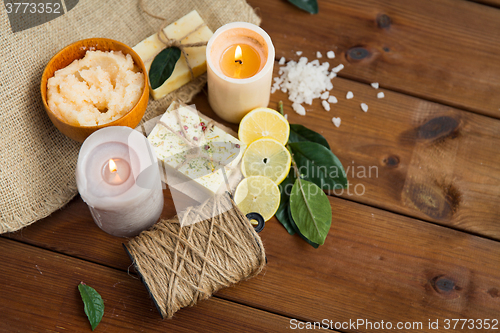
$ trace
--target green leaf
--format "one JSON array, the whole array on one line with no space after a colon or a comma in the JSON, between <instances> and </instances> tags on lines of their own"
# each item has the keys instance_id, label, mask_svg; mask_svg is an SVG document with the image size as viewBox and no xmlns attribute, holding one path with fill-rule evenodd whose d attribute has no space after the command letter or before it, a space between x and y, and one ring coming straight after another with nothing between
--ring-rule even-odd
<instances>
[{"instance_id":1,"label":"green leaf","mask_svg":"<svg viewBox=\"0 0 500 333\"><path fill-rule=\"evenodd\" d=\"M319 244L313 242L308 239L303 235L301 233L292 217L291 212L290 205L288 205L287 210L287 215L288 213L290 223L293 229L302 239L315 248L319 248Z\"/></svg>"},{"instance_id":2,"label":"green leaf","mask_svg":"<svg viewBox=\"0 0 500 333\"><path fill-rule=\"evenodd\" d=\"M327 148L315 142L296 142L294 143L290 143L289 146L293 154L293 158L296 163L302 178L310 181L314 183L324 190L333 190L347 187L347 178L343 167L339 159Z\"/></svg>"},{"instance_id":3,"label":"green leaf","mask_svg":"<svg viewBox=\"0 0 500 333\"><path fill-rule=\"evenodd\" d=\"M288 141L288 143L300 142L305 141L309 141L318 143L324 146L329 149L331 149L326 139L320 134L314 131L309 129L302 125L296 124L290 124L290 135Z\"/></svg>"},{"instance_id":4,"label":"green leaf","mask_svg":"<svg viewBox=\"0 0 500 333\"><path fill-rule=\"evenodd\" d=\"M290 235L292 235L296 232L292 226L293 222L290 217L288 213L289 209L289 200L293 185L295 180L294 173L293 169L291 169L287 177L284 179L282 183L278 185L281 194L280 205L275 215L279 222L283 225Z\"/></svg>"},{"instance_id":5,"label":"green leaf","mask_svg":"<svg viewBox=\"0 0 500 333\"><path fill-rule=\"evenodd\" d=\"M155 89L161 86L171 75L175 67L175 66L181 55L181 50L176 47L170 47L164 49L158 54L157 54L152 63L149 72L149 78L152 89Z\"/></svg>"},{"instance_id":6,"label":"green leaf","mask_svg":"<svg viewBox=\"0 0 500 333\"><path fill-rule=\"evenodd\" d=\"M289 2L293 4L299 8L312 14L317 14L318 12L318 5L316 0L288 0Z\"/></svg>"},{"instance_id":7,"label":"green leaf","mask_svg":"<svg viewBox=\"0 0 500 333\"><path fill-rule=\"evenodd\" d=\"M280 202L280 206L277 211L275 215L278 220L284 227L290 235L294 235L296 232L294 228L293 227L293 221L291 221L287 212L290 208L288 199L286 202Z\"/></svg>"},{"instance_id":8,"label":"green leaf","mask_svg":"<svg viewBox=\"0 0 500 333\"><path fill-rule=\"evenodd\" d=\"M100 295L96 290L89 286L81 282L78 286L82 299L84 303L84 310L88 318L92 328L92 332L100 322L103 316L104 312L104 304L102 299Z\"/></svg>"},{"instance_id":9,"label":"green leaf","mask_svg":"<svg viewBox=\"0 0 500 333\"><path fill-rule=\"evenodd\" d=\"M290 208L293 220L296 224L301 234L309 240L317 244L322 245L325 240L330 228L332 219L332 213L330 204L328 199L324 192L314 183L298 178L293 186L290 198Z\"/></svg>"}]
</instances>

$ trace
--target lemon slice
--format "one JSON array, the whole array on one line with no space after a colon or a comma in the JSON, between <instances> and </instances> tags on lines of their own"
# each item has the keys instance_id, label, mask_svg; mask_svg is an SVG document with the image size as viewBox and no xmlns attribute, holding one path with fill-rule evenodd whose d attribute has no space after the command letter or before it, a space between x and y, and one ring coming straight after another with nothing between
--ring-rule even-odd
<instances>
[{"instance_id":1,"label":"lemon slice","mask_svg":"<svg viewBox=\"0 0 500 333\"><path fill-rule=\"evenodd\" d=\"M254 176L264 176L269 178L278 185L285 179L289 172L291 164L291 156L287 148L277 141L271 138L262 138L250 144L247 148L243 156L241 169L242 173L245 177Z\"/></svg>"},{"instance_id":2,"label":"lemon slice","mask_svg":"<svg viewBox=\"0 0 500 333\"><path fill-rule=\"evenodd\" d=\"M242 180L237 187L235 192L234 199L239 209L245 214L252 212L256 212L262 215L265 221L268 221L276 212L279 206L280 200L280 192L278 186L268 178L263 176L252 176Z\"/></svg>"},{"instance_id":3,"label":"lemon slice","mask_svg":"<svg viewBox=\"0 0 500 333\"><path fill-rule=\"evenodd\" d=\"M290 131L290 127L288 121L279 113L273 109L265 108L258 108L253 110L243 117L240 123L238 134L240 140L247 145L263 137L271 137L278 141L284 145L287 143Z\"/></svg>"}]
</instances>

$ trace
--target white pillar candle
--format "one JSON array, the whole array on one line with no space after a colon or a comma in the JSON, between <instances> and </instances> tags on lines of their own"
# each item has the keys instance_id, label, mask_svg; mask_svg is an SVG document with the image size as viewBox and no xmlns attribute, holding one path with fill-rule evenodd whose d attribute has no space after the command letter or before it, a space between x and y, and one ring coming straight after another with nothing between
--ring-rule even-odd
<instances>
[{"instance_id":1,"label":"white pillar candle","mask_svg":"<svg viewBox=\"0 0 500 333\"><path fill-rule=\"evenodd\" d=\"M76 175L77 184L80 195L89 207L95 222L103 230L111 235L125 237L134 236L153 225L158 219L162 211L164 201L157 159L153 149L146 137L131 128L120 126L110 126L95 132L86 139L80 150L77 164Z\"/></svg>"},{"instance_id":2,"label":"white pillar candle","mask_svg":"<svg viewBox=\"0 0 500 333\"><path fill-rule=\"evenodd\" d=\"M274 47L270 38L266 32L258 26L244 22L233 22L223 26L216 31L209 41L206 50L207 68L208 90L209 103L216 114L223 119L230 122L238 123L246 113L257 107L267 107L269 103L275 53ZM255 71L250 70L247 74L252 76L240 75L239 68L234 72L224 70L228 60L228 55L237 67L242 67L241 74L245 72L244 66L252 65L257 67ZM241 45L243 56L239 58L238 53L232 50ZM244 58L251 55L255 56L246 62Z\"/></svg>"}]
</instances>

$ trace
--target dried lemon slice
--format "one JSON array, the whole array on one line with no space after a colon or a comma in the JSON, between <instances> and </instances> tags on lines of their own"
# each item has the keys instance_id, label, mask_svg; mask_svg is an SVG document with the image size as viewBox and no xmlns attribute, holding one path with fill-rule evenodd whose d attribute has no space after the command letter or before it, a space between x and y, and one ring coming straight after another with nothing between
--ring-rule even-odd
<instances>
[{"instance_id":1,"label":"dried lemon slice","mask_svg":"<svg viewBox=\"0 0 500 333\"><path fill-rule=\"evenodd\" d=\"M240 123L238 133L239 139L247 145L263 137L270 137L278 141L284 145L287 143L290 131L290 127L288 121L279 113L273 109L265 108L258 108L253 110L243 117Z\"/></svg>"},{"instance_id":2,"label":"dried lemon slice","mask_svg":"<svg viewBox=\"0 0 500 333\"><path fill-rule=\"evenodd\" d=\"M291 156L287 148L277 141L271 138L262 138L250 144L247 148L243 156L241 169L243 174L245 177L254 176L264 176L269 178L278 185L285 179L289 172L291 163Z\"/></svg>"},{"instance_id":3,"label":"dried lemon slice","mask_svg":"<svg viewBox=\"0 0 500 333\"><path fill-rule=\"evenodd\" d=\"M278 186L268 178L263 176L252 176L242 180L237 187L235 192L234 199L239 209L245 214L252 212L256 212L262 215L265 221L268 221L276 212L279 206L280 200L280 192Z\"/></svg>"}]
</instances>

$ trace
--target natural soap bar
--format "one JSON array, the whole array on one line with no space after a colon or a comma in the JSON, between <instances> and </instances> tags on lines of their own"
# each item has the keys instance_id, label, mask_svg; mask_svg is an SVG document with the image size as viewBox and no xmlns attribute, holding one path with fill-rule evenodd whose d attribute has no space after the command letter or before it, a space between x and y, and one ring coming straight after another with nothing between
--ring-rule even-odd
<instances>
[{"instance_id":1,"label":"natural soap bar","mask_svg":"<svg viewBox=\"0 0 500 333\"><path fill-rule=\"evenodd\" d=\"M168 38L177 40L189 34L190 35L181 40L181 44L189 44L209 40L213 33L204 23L203 19L199 16L198 11L194 10L175 22L167 26L163 31ZM154 90L150 88L151 94L155 100L161 98L189 82L192 78L186 62L186 58L182 54L177 62L172 75L161 86ZM140 42L133 48L142 59L148 72L155 57L165 46L159 39L157 33ZM183 50L186 52L189 63L193 71L194 76L196 77L206 72L206 46L198 47L187 47ZM190 34L189 33L197 28L197 30Z\"/></svg>"},{"instance_id":2,"label":"natural soap bar","mask_svg":"<svg viewBox=\"0 0 500 333\"><path fill-rule=\"evenodd\" d=\"M193 109L187 106L183 107L174 101L160 119L168 128L160 123L157 124L147 138L153 146L157 157L162 163L164 168L168 168L167 173L171 172L180 173L184 179L182 182L192 184L191 179L196 182L196 191L206 189L205 193L210 194L217 193L221 187L225 190L225 181L235 172L240 172L237 167L246 146L240 141L217 126L212 126L208 120L203 118ZM189 191L179 189L185 193Z\"/></svg>"}]
</instances>

